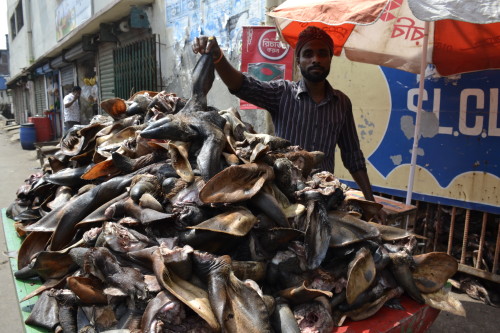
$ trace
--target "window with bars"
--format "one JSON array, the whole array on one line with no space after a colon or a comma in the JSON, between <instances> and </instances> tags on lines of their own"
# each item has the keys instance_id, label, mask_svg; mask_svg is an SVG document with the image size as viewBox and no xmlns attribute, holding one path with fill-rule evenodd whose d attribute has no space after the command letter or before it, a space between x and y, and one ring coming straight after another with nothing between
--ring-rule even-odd
<instances>
[{"instance_id":1,"label":"window with bars","mask_svg":"<svg viewBox=\"0 0 500 333\"><path fill-rule=\"evenodd\" d=\"M14 39L23 26L24 25L23 8L22 1L18 1L20 2L17 4L15 12L12 15L10 19L10 27L12 39Z\"/></svg>"},{"instance_id":2,"label":"window with bars","mask_svg":"<svg viewBox=\"0 0 500 333\"><path fill-rule=\"evenodd\" d=\"M116 49L113 52L114 72L115 96L120 98L127 99L136 92L144 90L156 91L158 86L157 53L157 48L156 35L147 38Z\"/></svg>"}]
</instances>

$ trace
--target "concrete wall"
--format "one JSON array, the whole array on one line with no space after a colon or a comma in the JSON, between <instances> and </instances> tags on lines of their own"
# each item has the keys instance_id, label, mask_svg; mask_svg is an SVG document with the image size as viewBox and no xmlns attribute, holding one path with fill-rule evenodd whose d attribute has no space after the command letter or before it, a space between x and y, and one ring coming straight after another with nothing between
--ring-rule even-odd
<instances>
[{"instance_id":1,"label":"concrete wall","mask_svg":"<svg viewBox=\"0 0 500 333\"><path fill-rule=\"evenodd\" d=\"M29 0L25 2L31 4L31 11L27 14L32 17L31 23L33 44L33 56L36 60L41 57L51 48L57 43L56 36L55 21L56 23L55 14L57 1L37 1ZM26 16L26 21L27 27L29 27L28 16ZM26 13L30 8L26 7L25 10Z\"/></svg>"},{"instance_id":2,"label":"concrete wall","mask_svg":"<svg viewBox=\"0 0 500 333\"><path fill-rule=\"evenodd\" d=\"M108 7L112 4L117 2L121 0L93 0L92 3L93 9L93 13L97 13ZM131 2L130 0L129 2Z\"/></svg>"},{"instance_id":3,"label":"concrete wall","mask_svg":"<svg viewBox=\"0 0 500 333\"><path fill-rule=\"evenodd\" d=\"M193 9L180 8L180 12L172 13L176 9L171 2L162 5L158 0L153 8L155 17L153 31L161 32L162 41L166 43L162 58L162 73L166 91L174 92L181 96L190 97L191 93L191 72L194 67L199 56L194 54L191 49L194 38L201 35L212 35L216 37L227 58L235 68L239 69L241 60L241 39L242 27L246 25L266 25L266 11L277 2L276 1L256 0L199 0ZM239 109L239 100L230 93L217 74L216 78L208 97L208 104L221 109L227 109L231 107ZM253 124L258 132L273 132L267 112L251 110L245 110L240 112L244 120ZM164 17L164 21L157 19L158 12Z\"/></svg>"},{"instance_id":4,"label":"concrete wall","mask_svg":"<svg viewBox=\"0 0 500 333\"><path fill-rule=\"evenodd\" d=\"M10 19L15 12L16 6L19 1L11 0L7 0L7 20L9 27L9 47L11 56L10 63L10 69L11 77L22 71L22 69L30 65L30 58L28 50L28 30L25 19L24 25L17 34L13 40L12 38L12 34L10 31ZM24 6L22 11L26 12L26 8ZM23 16L26 18L26 15Z\"/></svg>"}]
</instances>

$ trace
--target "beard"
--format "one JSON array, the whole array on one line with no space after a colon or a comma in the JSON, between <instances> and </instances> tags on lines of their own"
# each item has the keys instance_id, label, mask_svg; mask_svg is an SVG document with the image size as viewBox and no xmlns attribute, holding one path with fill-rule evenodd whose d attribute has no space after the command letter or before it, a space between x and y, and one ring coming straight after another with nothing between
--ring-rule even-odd
<instances>
[{"instance_id":1,"label":"beard","mask_svg":"<svg viewBox=\"0 0 500 333\"><path fill-rule=\"evenodd\" d=\"M316 69L320 69L323 71L314 73L309 72L308 69L301 67L300 68L301 73L303 77L309 81L316 83L324 81L327 77L329 73L329 70L325 70L322 66L317 66L311 67L313 66L309 67L309 70L313 68Z\"/></svg>"}]
</instances>

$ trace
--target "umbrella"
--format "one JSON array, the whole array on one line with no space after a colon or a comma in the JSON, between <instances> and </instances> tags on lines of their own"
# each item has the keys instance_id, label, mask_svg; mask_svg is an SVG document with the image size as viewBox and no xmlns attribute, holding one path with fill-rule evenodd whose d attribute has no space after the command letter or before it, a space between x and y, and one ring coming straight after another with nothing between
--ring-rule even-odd
<instances>
[{"instance_id":1,"label":"umbrella","mask_svg":"<svg viewBox=\"0 0 500 333\"><path fill-rule=\"evenodd\" d=\"M395 68L420 75L418 101L406 204L411 203L416 162L424 86L425 71L428 64L434 65L436 72L443 76L489 69L500 69L500 0L464 1L442 0L288 0L267 14L274 18L278 32L282 38L294 48L299 34L308 25L318 26L327 32L334 41L334 54L338 56L344 54L349 60Z\"/></svg>"}]
</instances>

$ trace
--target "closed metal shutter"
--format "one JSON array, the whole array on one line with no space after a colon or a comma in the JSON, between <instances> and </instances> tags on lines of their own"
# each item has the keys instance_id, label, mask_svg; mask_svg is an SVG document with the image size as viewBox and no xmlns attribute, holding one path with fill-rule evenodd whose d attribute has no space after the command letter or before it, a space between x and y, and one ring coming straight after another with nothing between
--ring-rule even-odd
<instances>
[{"instance_id":1,"label":"closed metal shutter","mask_svg":"<svg viewBox=\"0 0 500 333\"><path fill-rule=\"evenodd\" d=\"M73 87L75 83L74 72L74 65L69 65L71 66L67 66L60 69L60 77L62 89L63 89L63 93L62 97L66 96L67 94L71 92Z\"/></svg>"},{"instance_id":2,"label":"closed metal shutter","mask_svg":"<svg viewBox=\"0 0 500 333\"><path fill-rule=\"evenodd\" d=\"M28 106L26 103L25 94L25 90L22 86L17 88L12 89L12 102L14 117L17 123L19 124L26 123L27 121L27 112Z\"/></svg>"},{"instance_id":3,"label":"closed metal shutter","mask_svg":"<svg viewBox=\"0 0 500 333\"><path fill-rule=\"evenodd\" d=\"M116 44L111 42L107 43L103 43L99 44L98 55L98 74L100 90L100 101L115 97L114 86L114 71L113 54L113 50Z\"/></svg>"},{"instance_id":4,"label":"closed metal shutter","mask_svg":"<svg viewBox=\"0 0 500 333\"><path fill-rule=\"evenodd\" d=\"M43 115L43 111L47 109L45 85L45 78L44 76L40 76L35 78L34 84L35 88L35 96L36 114L39 115Z\"/></svg>"}]
</instances>

